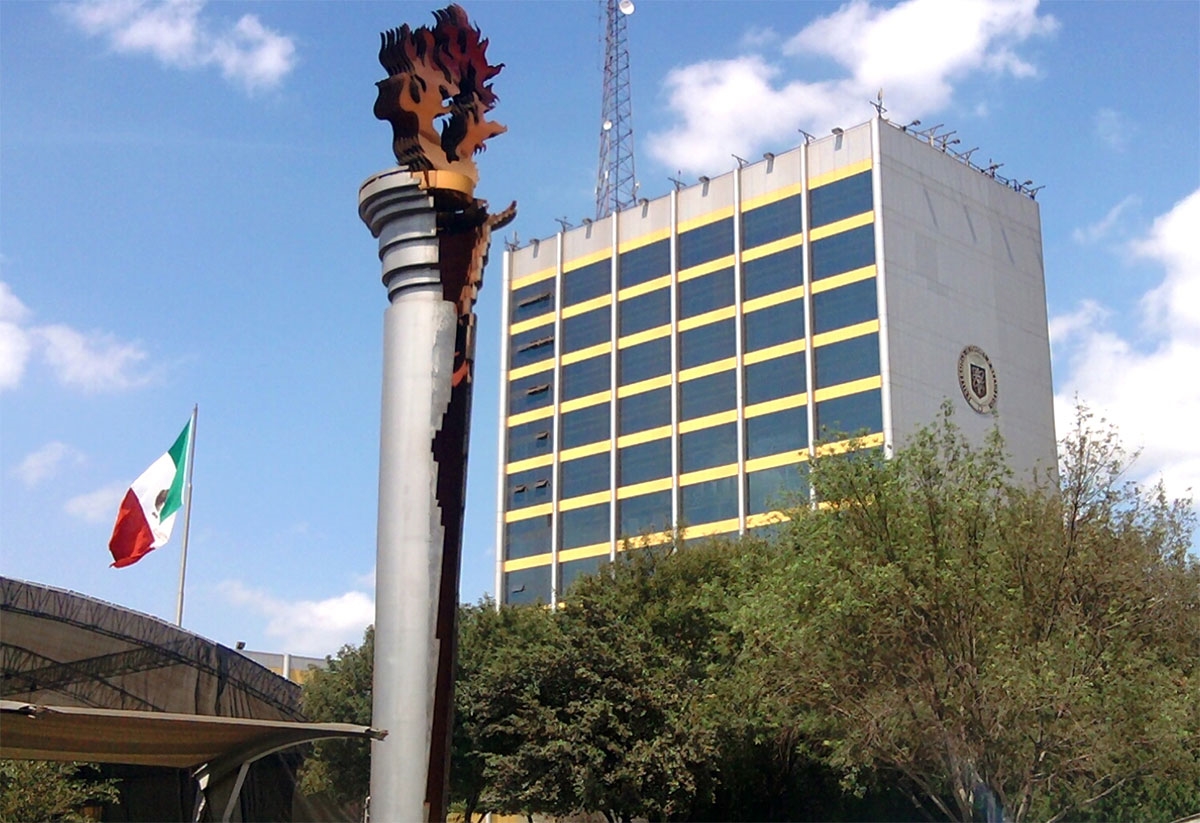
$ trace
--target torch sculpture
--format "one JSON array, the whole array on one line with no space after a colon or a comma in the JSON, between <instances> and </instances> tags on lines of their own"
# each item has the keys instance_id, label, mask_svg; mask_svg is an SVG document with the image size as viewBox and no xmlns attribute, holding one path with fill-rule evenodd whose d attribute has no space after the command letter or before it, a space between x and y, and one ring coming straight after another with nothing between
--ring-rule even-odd
<instances>
[{"instance_id":1,"label":"torch sculpture","mask_svg":"<svg viewBox=\"0 0 1200 823\"><path fill-rule=\"evenodd\" d=\"M387 740L372 744L370 819L381 821L445 820L447 806L458 593L475 329L474 306L488 252L491 231L515 217L515 202L498 214L489 214L486 202L473 197L478 174L472 156L505 127L485 118L497 99L488 82L503 68L487 64L486 42L458 5L435 12L436 26L411 29L407 25L382 33L379 59L389 76L378 83L375 117L392 123L397 166L367 178L359 192L359 214L377 240L388 304L385 314L377 556L373 725L390 730Z\"/></svg>"}]
</instances>

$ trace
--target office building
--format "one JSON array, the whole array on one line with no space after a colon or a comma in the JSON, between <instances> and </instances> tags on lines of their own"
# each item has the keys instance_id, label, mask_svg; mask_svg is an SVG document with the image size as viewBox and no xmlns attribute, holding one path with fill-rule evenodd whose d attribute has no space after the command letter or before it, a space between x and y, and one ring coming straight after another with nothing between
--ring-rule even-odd
<instances>
[{"instance_id":1,"label":"office building","mask_svg":"<svg viewBox=\"0 0 1200 823\"><path fill-rule=\"evenodd\" d=\"M1039 212L1030 190L947 150L946 143L878 118L718 175L504 254L497 589L502 603L557 602L576 575L593 570L629 543L662 541L673 528L688 538L744 532L780 520L780 503L806 491L805 468L818 448L838 448L837 433L865 433L865 444L889 449L935 418L947 398L955 404L957 424L976 439L998 425L1019 472L1055 465L1055 439Z\"/></svg>"}]
</instances>

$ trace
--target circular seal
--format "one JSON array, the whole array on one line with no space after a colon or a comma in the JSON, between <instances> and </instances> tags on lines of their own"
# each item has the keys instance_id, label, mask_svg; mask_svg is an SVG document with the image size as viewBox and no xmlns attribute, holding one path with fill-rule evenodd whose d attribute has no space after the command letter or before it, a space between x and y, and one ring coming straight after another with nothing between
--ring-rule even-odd
<instances>
[{"instance_id":1,"label":"circular seal","mask_svg":"<svg viewBox=\"0 0 1200 823\"><path fill-rule=\"evenodd\" d=\"M997 399L997 380L995 370L988 356L978 346L969 345L962 350L958 359L958 379L961 391L969 406L976 412L982 414L989 414L995 410Z\"/></svg>"}]
</instances>

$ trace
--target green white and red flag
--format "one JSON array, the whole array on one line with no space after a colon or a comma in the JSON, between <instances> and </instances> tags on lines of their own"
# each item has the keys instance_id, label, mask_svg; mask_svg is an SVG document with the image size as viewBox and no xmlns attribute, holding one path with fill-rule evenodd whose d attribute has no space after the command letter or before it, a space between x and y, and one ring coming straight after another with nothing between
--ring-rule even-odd
<instances>
[{"instance_id":1,"label":"green white and red flag","mask_svg":"<svg viewBox=\"0 0 1200 823\"><path fill-rule=\"evenodd\" d=\"M169 540L177 513L184 503L185 488L187 481L187 464L190 454L189 446L193 435L193 418L185 427L167 453L158 458L132 485L122 501L109 545L114 561L112 566L119 568L133 564L150 551L163 545Z\"/></svg>"}]
</instances>

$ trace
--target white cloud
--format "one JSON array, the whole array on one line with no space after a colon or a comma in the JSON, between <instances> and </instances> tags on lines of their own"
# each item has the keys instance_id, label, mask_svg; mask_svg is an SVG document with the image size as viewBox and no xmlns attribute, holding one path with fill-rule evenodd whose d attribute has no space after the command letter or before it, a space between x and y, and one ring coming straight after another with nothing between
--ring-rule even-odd
<instances>
[{"instance_id":1,"label":"white cloud","mask_svg":"<svg viewBox=\"0 0 1200 823\"><path fill-rule=\"evenodd\" d=\"M279 640L279 646L275 651L304 655L323 656L336 653L343 645L361 643L365 628L374 621L374 605L371 596L359 591L352 591L319 601L304 600L291 602L281 600L260 589L253 589L236 580L227 580L219 584L218 591L232 605L248 608L268 618L265 634Z\"/></svg>"},{"instance_id":2,"label":"white cloud","mask_svg":"<svg viewBox=\"0 0 1200 823\"><path fill-rule=\"evenodd\" d=\"M831 15L817 19L786 41L777 57L751 54L728 60L702 62L673 70L664 80L669 106L682 122L669 130L648 136L648 150L661 162L694 173L711 172L729 164L731 152L747 156L762 148L793 140L799 126L818 133L832 126L862 121L867 102L883 87L890 112L896 119L922 117L951 103L955 84L976 71L1023 77L1036 75L1036 68L1017 54L1016 47L1034 37L1048 35L1058 28L1055 18L1037 13L1037 0L907 0L889 8L875 7L865 0L852 0ZM843 69L842 77L816 82L789 80L782 69L782 58L803 54L830 58ZM743 42L755 44L753 36Z\"/></svg>"},{"instance_id":3,"label":"white cloud","mask_svg":"<svg viewBox=\"0 0 1200 823\"><path fill-rule=\"evenodd\" d=\"M64 506L64 511L71 516L95 524L100 524L114 521L121 502L129 487L128 483L112 483L90 492L69 499Z\"/></svg>"},{"instance_id":4,"label":"white cloud","mask_svg":"<svg viewBox=\"0 0 1200 823\"><path fill-rule=\"evenodd\" d=\"M84 462L84 455L72 447L59 441L52 441L26 456L13 471L26 487L32 487L52 478L56 475L64 463L80 464Z\"/></svg>"},{"instance_id":5,"label":"white cloud","mask_svg":"<svg viewBox=\"0 0 1200 823\"><path fill-rule=\"evenodd\" d=\"M167 0L161 3L142 0L85 0L66 7L67 17L88 34L105 37L113 51L125 54L148 54L164 65L175 68L192 69L217 66L225 78L251 91L277 86L296 64L294 40L263 25L256 15L244 15L235 23L216 23L204 17L206 3L202 0Z\"/></svg>"},{"instance_id":6,"label":"white cloud","mask_svg":"<svg viewBox=\"0 0 1200 823\"><path fill-rule=\"evenodd\" d=\"M65 325L58 324L35 328L33 334L44 346L43 355L62 384L89 392L119 390L143 386L150 382L151 376L143 370L141 365L149 356L139 344L120 341L110 334L99 332L85 334Z\"/></svg>"},{"instance_id":7,"label":"white cloud","mask_svg":"<svg viewBox=\"0 0 1200 823\"><path fill-rule=\"evenodd\" d=\"M1123 199L1110 209L1103 218L1087 227L1073 229L1072 236L1075 242L1085 245L1093 244L1107 237L1112 232L1113 228L1121 224L1128 211L1141 203L1140 198L1135 195L1129 195Z\"/></svg>"},{"instance_id":8,"label":"white cloud","mask_svg":"<svg viewBox=\"0 0 1200 823\"><path fill-rule=\"evenodd\" d=\"M1116 151L1122 151L1127 147L1132 136L1132 127L1119 112L1109 108L1100 108L1093 117L1093 124L1094 132L1101 141Z\"/></svg>"},{"instance_id":9,"label":"white cloud","mask_svg":"<svg viewBox=\"0 0 1200 823\"><path fill-rule=\"evenodd\" d=\"M139 387L153 382L158 373L143 367L149 355L139 343L121 341L111 334L99 331L85 334L65 324L33 325L26 323L32 313L12 292L7 284L0 280L0 391L15 389L19 385L31 361L36 357L45 362L62 385L90 392L115 391Z\"/></svg>"},{"instance_id":10,"label":"white cloud","mask_svg":"<svg viewBox=\"0 0 1200 823\"><path fill-rule=\"evenodd\" d=\"M1200 383L1193 376L1200 359L1200 251L1194 242L1195 227L1200 224L1200 190L1196 190L1155 221L1148 233L1130 246L1133 254L1159 263L1166 272L1161 283L1142 297L1139 308L1142 331L1150 344L1139 345L1107 325L1108 314L1096 304L1085 302L1076 312L1051 320L1060 388L1055 398L1056 419L1061 434L1070 430L1075 396L1116 426L1127 446L1143 450L1133 472L1142 480L1164 480L1171 495L1182 496L1200 490L1200 441L1185 436L1200 415Z\"/></svg>"}]
</instances>

